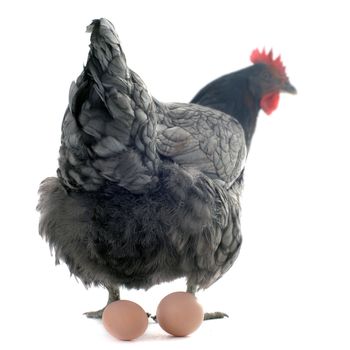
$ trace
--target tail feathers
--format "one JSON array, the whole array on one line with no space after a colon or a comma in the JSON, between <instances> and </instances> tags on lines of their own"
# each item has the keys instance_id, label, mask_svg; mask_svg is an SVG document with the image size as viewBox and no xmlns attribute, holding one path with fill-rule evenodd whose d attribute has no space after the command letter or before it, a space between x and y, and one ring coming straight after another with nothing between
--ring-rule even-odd
<instances>
[{"instance_id":1,"label":"tail feathers","mask_svg":"<svg viewBox=\"0 0 350 350\"><path fill-rule=\"evenodd\" d=\"M94 20L87 29L91 34L90 50L86 66L76 82L72 83L69 95L69 108L66 113L62 127L62 143L59 162L60 166L59 175L66 185L72 188L83 188L90 191L98 190L108 181L116 183L134 193L139 193L147 190L157 182L159 158L156 148L156 128L158 117L153 99L149 94L142 80L133 72L129 69L117 35L112 24L106 19Z\"/></svg>"},{"instance_id":2,"label":"tail feathers","mask_svg":"<svg viewBox=\"0 0 350 350\"><path fill-rule=\"evenodd\" d=\"M145 126L147 130L147 136L152 138L154 132L150 132L150 129L155 130L156 118L154 102L141 78L134 72L128 68L124 54L118 36L115 32L114 27L107 19L102 18L98 20L94 20L87 29L91 34L90 52L86 68L86 73L92 77L94 84L94 88L108 110L111 117L123 125L124 130L127 130L139 151L144 152L146 147L142 133Z\"/></svg>"},{"instance_id":3,"label":"tail feathers","mask_svg":"<svg viewBox=\"0 0 350 350\"><path fill-rule=\"evenodd\" d=\"M87 29L91 34L90 54L86 68L93 78L95 90L107 108L111 116L116 122L119 128L123 128L123 137L127 132L130 137L130 144L138 150L145 159L145 165L151 172L156 170L158 161L158 156L156 152L156 132L157 116L155 112L155 105L152 96L149 94L145 85L141 78L134 72L128 68L125 56L121 46L119 38L115 31L113 24L106 19L103 18L93 21Z\"/></svg>"},{"instance_id":4,"label":"tail feathers","mask_svg":"<svg viewBox=\"0 0 350 350\"><path fill-rule=\"evenodd\" d=\"M121 47L119 38L112 23L106 19L102 18L98 20L93 20L91 24L87 28L87 32L91 34L91 42L90 44L91 54L95 56L98 60L102 70L104 71L108 69L110 63L115 57L119 57L119 60L114 62L117 71L119 76L127 78L128 73L125 56L123 52Z\"/></svg>"},{"instance_id":5,"label":"tail feathers","mask_svg":"<svg viewBox=\"0 0 350 350\"><path fill-rule=\"evenodd\" d=\"M100 97L110 109L111 115L115 118L113 105L117 104L119 109L133 116L131 105L130 96L132 89L132 84L130 72L128 68L125 56L121 47L119 38L115 32L114 27L107 19L94 20L86 30L91 33L90 51L86 68L87 72L92 78L95 84L94 88Z\"/></svg>"}]
</instances>

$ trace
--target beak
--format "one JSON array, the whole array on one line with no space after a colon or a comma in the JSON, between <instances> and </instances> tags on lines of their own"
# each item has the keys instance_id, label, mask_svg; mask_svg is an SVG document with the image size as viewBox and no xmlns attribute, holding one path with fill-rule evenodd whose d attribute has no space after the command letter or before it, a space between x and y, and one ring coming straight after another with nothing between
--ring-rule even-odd
<instances>
[{"instance_id":1,"label":"beak","mask_svg":"<svg viewBox=\"0 0 350 350\"><path fill-rule=\"evenodd\" d=\"M295 87L288 81L286 82L282 85L282 86L280 90L282 91L280 92L284 92L292 94L297 94L297 91Z\"/></svg>"}]
</instances>

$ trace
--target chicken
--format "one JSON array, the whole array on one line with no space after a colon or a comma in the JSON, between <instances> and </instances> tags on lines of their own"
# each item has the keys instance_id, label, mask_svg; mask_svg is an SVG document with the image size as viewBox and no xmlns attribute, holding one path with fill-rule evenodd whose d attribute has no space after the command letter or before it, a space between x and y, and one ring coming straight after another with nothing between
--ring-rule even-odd
<instances>
[{"instance_id":1,"label":"chicken","mask_svg":"<svg viewBox=\"0 0 350 350\"><path fill-rule=\"evenodd\" d=\"M290 84L285 74L268 63L255 63L251 69L256 77L256 70L279 77L277 84L265 84L253 79L251 83L259 96L243 96L245 90L234 84L230 75L222 78L203 89L193 101L213 108L192 104L176 103L164 104L152 97L140 77L128 67L120 42L112 24L106 19L92 21L88 29L91 34L90 52L83 72L71 86L69 94L69 105L64 115L57 177L45 178L39 189L40 197L38 207L40 212L39 233L55 251L56 263L63 262L67 264L71 272L87 286L104 286L109 292L108 303L120 299L119 287L147 289L154 285L183 277L187 279L187 290L192 293L209 287L230 269L238 255L242 240L240 226L240 197L244 164L255 124L251 126L253 118L245 121L244 103L240 104L242 110L238 113L235 109L239 100L247 98L248 108L251 102L257 116L259 108L254 103L259 97L261 106L268 114L276 102L273 96ZM96 319L102 316L103 309L85 314ZM205 319L223 317L223 313L206 313ZM239 113L239 122L231 116ZM245 75L236 73L243 82ZM261 59L263 55L257 52L255 56ZM250 76L246 75L247 87Z\"/></svg>"}]
</instances>

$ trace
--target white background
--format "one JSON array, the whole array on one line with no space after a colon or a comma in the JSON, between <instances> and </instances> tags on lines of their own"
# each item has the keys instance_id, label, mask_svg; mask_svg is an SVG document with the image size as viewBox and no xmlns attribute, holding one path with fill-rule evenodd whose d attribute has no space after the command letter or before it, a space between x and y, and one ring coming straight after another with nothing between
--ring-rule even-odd
<instances>
[{"instance_id":1,"label":"white background","mask_svg":"<svg viewBox=\"0 0 350 350\"><path fill-rule=\"evenodd\" d=\"M349 149L349 95L350 61L348 36L350 32L346 1L214 1L13 1L0 3L1 135L0 139L1 191L0 269L1 283L0 348L5 349L93 349L132 348L145 349L217 347L223 346L235 349L350 349L350 304ZM65 266L55 267L47 245L37 234L38 215L35 211L38 185L43 178L55 175L60 139L60 127L70 84L80 73L88 52L89 35L83 32L91 20L104 16L113 22L121 39L130 66L143 78L152 94L162 101L189 101L202 86L218 76L249 65L249 55L254 48L271 47L282 56L291 80L300 93L296 96L282 96L278 110L271 116L260 114L259 123L247 164L242 219L244 242L240 256L232 269L218 282L207 291L198 295L206 311L224 310L231 315L229 319L207 322L192 336L182 339L169 338L156 324L151 324L145 335L134 342L119 342L108 335L99 321L85 319L81 313L103 307L107 296L105 291L97 289L86 290L71 277ZM184 280L151 288L148 292L122 290L122 297L139 302L148 312L155 312L157 304L165 294L185 288Z\"/></svg>"}]
</instances>

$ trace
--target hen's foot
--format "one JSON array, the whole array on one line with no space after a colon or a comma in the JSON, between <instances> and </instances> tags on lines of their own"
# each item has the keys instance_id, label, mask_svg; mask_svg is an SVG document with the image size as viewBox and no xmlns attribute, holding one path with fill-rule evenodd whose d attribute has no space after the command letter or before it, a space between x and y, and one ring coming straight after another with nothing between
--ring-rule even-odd
<instances>
[{"instance_id":1,"label":"hen's foot","mask_svg":"<svg viewBox=\"0 0 350 350\"><path fill-rule=\"evenodd\" d=\"M226 317L230 317L225 313L221 312L213 312L211 313L205 313L204 316L204 320L221 319Z\"/></svg>"},{"instance_id":2,"label":"hen's foot","mask_svg":"<svg viewBox=\"0 0 350 350\"><path fill-rule=\"evenodd\" d=\"M211 313L205 313L204 316L204 320L221 319L226 317L230 317L225 313L221 312L213 312ZM187 292L193 294L194 296L197 290L198 289L196 285L189 283L188 282L187 288Z\"/></svg>"},{"instance_id":3,"label":"hen's foot","mask_svg":"<svg viewBox=\"0 0 350 350\"><path fill-rule=\"evenodd\" d=\"M85 316L89 318L96 319L101 319L102 317L102 315L106 307L112 302L120 300L120 295L119 288L117 287L106 287L108 291L109 295L107 303L107 305L103 308L101 310L89 312L84 313Z\"/></svg>"},{"instance_id":4,"label":"hen's foot","mask_svg":"<svg viewBox=\"0 0 350 350\"><path fill-rule=\"evenodd\" d=\"M102 319L102 315L105 308L102 309L97 311L88 312L84 313L85 316L89 318L96 319Z\"/></svg>"}]
</instances>

